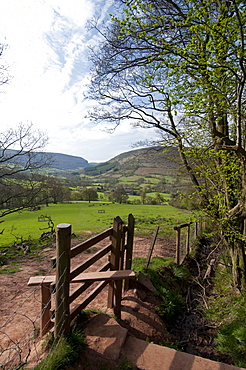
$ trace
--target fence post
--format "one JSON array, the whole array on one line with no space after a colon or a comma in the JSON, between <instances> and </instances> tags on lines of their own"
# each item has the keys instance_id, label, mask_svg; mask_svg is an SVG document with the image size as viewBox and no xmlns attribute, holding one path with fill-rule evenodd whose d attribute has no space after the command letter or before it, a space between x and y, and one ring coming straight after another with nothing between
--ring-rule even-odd
<instances>
[{"instance_id":1,"label":"fence post","mask_svg":"<svg viewBox=\"0 0 246 370\"><path fill-rule=\"evenodd\" d=\"M110 270L119 270L120 265L120 250L122 239L122 235L123 223L119 216L114 218L113 229L113 233L111 237L112 243L112 248L110 260L111 265ZM114 308L114 313L119 319L121 315L120 311L121 307L121 296L122 282L120 281L109 282L108 297L108 308Z\"/></svg>"},{"instance_id":2,"label":"fence post","mask_svg":"<svg viewBox=\"0 0 246 370\"><path fill-rule=\"evenodd\" d=\"M57 250L56 267L56 288L55 311L55 322L54 335L56 339L63 333L69 332L70 326L69 294L70 272L70 257L71 235L71 224L62 223L57 225L56 234L56 246Z\"/></svg>"},{"instance_id":3,"label":"fence post","mask_svg":"<svg viewBox=\"0 0 246 370\"><path fill-rule=\"evenodd\" d=\"M46 333L50 328L51 321L50 319L51 299L51 289L50 284L41 283L41 300L42 304L41 315L41 328L40 333L41 337L46 334Z\"/></svg>"},{"instance_id":4,"label":"fence post","mask_svg":"<svg viewBox=\"0 0 246 370\"><path fill-rule=\"evenodd\" d=\"M190 241L190 222L187 227L187 231L186 244L186 254L189 254L190 250L190 245L189 247Z\"/></svg>"},{"instance_id":5,"label":"fence post","mask_svg":"<svg viewBox=\"0 0 246 370\"><path fill-rule=\"evenodd\" d=\"M176 226L175 228L174 226L174 230L176 230L176 256L175 260L176 264L180 265L180 229L181 231L180 227Z\"/></svg>"},{"instance_id":6,"label":"fence post","mask_svg":"<svg viewBox=\"0 0 246 370\"><path fill-rule=\"evenodd\" d=\"M159 226L157 225L154 232L151 243L148 254L145 265L145 268L148 268L152 254L154 247L157 236L159 230Z\"/></svg>"},{"instance_id":7,"label":"fence post","mask_svg":"<svg viewBox=\"0 0 246 370\"><path fill-rule=\"evenodd\" d=\"M128 231L127 235L126 254L125 269L128 270L130 270L132 266L132 258L133 248L134 230L135 220L133 215L129 213L128 218ZM129 287L129 279L126 279L124 283L124 290L126 291Z\"/></svg>"}]
</instances>

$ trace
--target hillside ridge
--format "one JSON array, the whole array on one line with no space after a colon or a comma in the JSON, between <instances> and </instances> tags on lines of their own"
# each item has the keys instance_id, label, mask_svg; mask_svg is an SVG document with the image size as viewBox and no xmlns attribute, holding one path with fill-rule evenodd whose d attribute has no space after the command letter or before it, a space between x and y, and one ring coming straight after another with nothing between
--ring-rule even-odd
<instances>
[{"instance_id":1,"label":"hillside ridge","mask_svg":"<svg viewBox=\"0 0 246 370\"><path fill-rule=\"evenodd\" d=\"M46 168L52 172L63 171L61 172L83 171L86 175L95 176L104 174L117 176L120 173L130 174L131 173L140 176L155 174L168 176L176 174L181 167L181 164L177 148L173 147L165 147L158 146L154 147L148 147L131 150L120 154L107 161L98 163L90 163L85 159L83 157L60 153L50 152L35 152L36 159L38 162L40 154L40 160L42 160L44 154L50 157L50 165ZM18 157L18 156L10 160L10 162L17 163L21 165L25 162L25 156ZM18 150L7 149L6 152L9 157L13 156Z\"/></svg>"},{"instance_id":2,"label":"hillside ridge","mask_svg":"<svg viewBox=\"0 0 246 370\"><path fill-rule=\"evenodd\" d=\"M182 166L177 148L173 147L165 147L157 146L155 147L149 147L133 150L119 154L108 161L97 164L94 166L85 168L84 171L86 175L95 176L105 174L117 176L119 173L132 174L140 176L153 175L162 175L167 176L172 175L176 175L178 170L180 170Z\"/></svg>"}]
</instances>

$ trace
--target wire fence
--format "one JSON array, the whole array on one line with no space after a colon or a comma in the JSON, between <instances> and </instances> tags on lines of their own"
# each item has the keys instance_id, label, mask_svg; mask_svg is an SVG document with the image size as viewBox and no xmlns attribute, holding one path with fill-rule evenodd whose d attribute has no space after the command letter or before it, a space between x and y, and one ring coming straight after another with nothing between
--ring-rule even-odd
<instances>
[{"instance_id":1,"label":"wire fence","mask_svg":"<svg viewBox=\"0 0 246 370\"><path fill-rule=\"evenodd\" d=\"M40 283L39 285L29 288L25 299L13 309L12 313L4 320L4 315L0 319L0 370L15 370L23 368L28 369L33 369L43 358L45 354L45 346L43 346L43 340L41 337L40 329L42 319L48 307L48 313L54 311L55 307L55 289L53 290L54 286L47 285ZM42 289L47 290L50 298L44 307L42 303ZM55 274L54 268L50 268L46 273L43 280ZM49 321L42 329L45 333L51 329ZM15 301L13 299L13 306L20 298L17 293ZM62 316L57 324L62 327L63 318ZM65 269L59 278L61 281L66 273ZM53 346L58 346L59 340L54 342ZM61 298L60 305L61 307L64 301ZM57 281L55 285L59 285L59 281ZM63 253L62 255L58 258L63 258ZM60 308L58 305L55 310Z\"/></svg>"},{"instance_id":2,"label":"wire fence","mask_svg":"<svg viewBox=\"0 0 246 370\"><path fill-rule=\"evenodd\" d=\"M31 355L37 357L36 362L38 361L40 348L37 346L40 341L40 322L43 312L41 308L42 303L40 293L40 287L38 286L31 290L31 291L23 301L22 303L17 306L6 320L0 324L0 368L5 370L14 369L16 370L20 368L29 361Z\"/></svg>"}]
</instances>

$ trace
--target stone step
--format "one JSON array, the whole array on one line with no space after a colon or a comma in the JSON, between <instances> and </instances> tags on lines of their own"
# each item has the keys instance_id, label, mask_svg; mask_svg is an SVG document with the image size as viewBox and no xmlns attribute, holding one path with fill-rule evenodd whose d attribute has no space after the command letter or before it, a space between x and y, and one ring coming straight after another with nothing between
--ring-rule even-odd
<instances>
[{"instance_id":1,"label":"stone step","mask_svg":"<svg viewBox=\"0 0 246 370\"><path fill-rule=\"evenodd\" d=\"M157 345L129 336L128 336L124 345L121 351L122 356L127 359L140 370L204 370L236 370L240 369L237 367L214 361L197 356L192 355L162 346Z\"/></svg>"},{"instance_id":2,"label":"stone step","mask_svg":"<svg viewBox=\"0 0 246 370\"><path fill-rule=\"evenodd\" d=\"M94 351L108 360L116 362L119 360L121 350L127 338L128 330L119 325L116 320L106 314L100 313L92 318L87 325L85 329L84 333L86 337L86 341L89 348Z\"/></svg>"},{"instance_id":3,"label":"stone step","mask_svg":"<svg viewBox=\"0 0 246 370\"><path fill-rule=\"evenodd\" d=\"M94 351L101 356L106 359L117 363L120 358L126 358L135 366L140 370L235 370L244 369L192 355L174 350L167 347L161 346L138 339L128 334L127 330L118 324L116 320L106 314L100 313L91 319L85 329L85 334L88 346L90 350Z\"/></svg>"}]
</instances>

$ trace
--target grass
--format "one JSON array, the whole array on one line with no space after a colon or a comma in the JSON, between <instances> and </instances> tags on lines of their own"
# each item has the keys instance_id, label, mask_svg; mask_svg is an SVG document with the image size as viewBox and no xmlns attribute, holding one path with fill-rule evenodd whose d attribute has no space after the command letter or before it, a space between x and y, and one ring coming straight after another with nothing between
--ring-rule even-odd
<instances>
[{"instance_id":1,"label":"grass","mask_svg":"<svg viewBox=\"0 0 246 370\"><path fill-rule=\"evenodd\" d=\"M246 303L245 296L240 294L232 285L231 278L231 269L223 264L218 267L213 281L214 285L213 289L213 293L210 297L209 304L210 308L206 313L208 319L212 321L216 327L218 325L217 337L215 341L217 344L217 350L222 353L229 354L231 357L235 366L246 368Z\"/></svg>"},{"instance_id":2,"label":"grass","mask_svg":"<svg viewBox=\"0 0 246 370\"><path fill-rule=\"evenodd\" d=\"M137 257L133 259L132 264L132 268L136 273L140 271L140 272L145 273L152 269L152 270L156 270L168 265L173 261L173 258L169 257L153 257L150 262L149 265L148 269L145 269L146 258L145 260L145 258Z\"/></svg>"},{"instance_id":3,"label":"grass","mask_svg":"<svg viewBox=\"0 0 246 370\"><path fill-rule=\"evenodd\" d=\"M79 361L81 354L82 349L85 348L85 340L84 336L80 330L75 329L71 331L68 335L62 335L57 345L52 345L48 355L43 361L34 368L36 370L51 370L64 369L68 366L74 365L75 363Z\"/></svg>"},{"instance_id":4,"label":"grass","mask_svg":"<svg viewBox=\"0 0 246 370\"><path fill-rule=\"evenodd\" d=\"M1 269L0 270L0 274L10 274L15 273L21 271L20 267L19 269L18 263L13 261L12 263L11 261L11 264Z\"/></svg>"},{"instance_id":5,"label":"grass","mask_svg":"<svg viewBox=\"0 0 246 370\"><path fill-rule=\"evenodd\" d=\"M153 284L157 290L157 294L161 300L161 302L156 308L158 312L169 324L183 311L185 304L185 300L180 289L179 285L181 281L186 281L189 279L190 275L189 271L184 267L173 264L173 258L167 257L153 257L150 263L148 268L144 268L146 259L142 258L134 258L133 261L132 267L135 272L141 272L148 276Z\"/></svg>"},{"instance_id":6,"label":"grass","mask_svg":"<svg viewBox=\"0 0 246 370\"><path fill-rule=\"evenodd\" d=\"M72 225L72 232L79 235L85 233L89 230L93 233L98 233L112 226L114 217L119 216L127 224L128 214L132 213L136 220L135 234L148 235L152 235L156 224L160 225L159 236L173 233L173 227L178 224L189 221L192 216L189 212L167 205L138 205L105 203L98 201L89 203L85 202L66 203L52 204L47 207L43 206L41 210L35 211L25 211L18 213L7 215L4 219L4 232L0 237L0 246L5 246L13 243L17 236L26 239L30 238L37 239L49 224L46 222L38 222L38 217L42 215L49 215L56 226L60 223L68 223ZM104 213L99 213L98 210L104 210Z\"/></svg>"}]
</instances>

